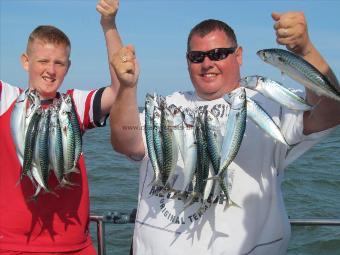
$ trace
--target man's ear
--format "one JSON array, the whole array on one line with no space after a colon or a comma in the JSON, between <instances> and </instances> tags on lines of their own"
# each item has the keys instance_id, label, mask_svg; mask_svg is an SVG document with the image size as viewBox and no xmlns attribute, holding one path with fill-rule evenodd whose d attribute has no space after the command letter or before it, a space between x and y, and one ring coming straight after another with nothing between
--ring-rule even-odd
<instances>
[{"instance_id":1,"label":"man's ear","mask_svg":"<svg viewBox=\"0 0 340 255\"><path fill-rule=\"evenodd\" d=\"M29 58L27 54L28 53L23 53L21 56L21 63L24 70L28 71L29 65Z\"/></svg>"},{"instance_id":2,"label":"man's ear","mask_svg":"<svg viewBox=\"0 0 340 255\"><path fill-rule=\"evenodd\" d=\"M243 62L243 48L240 46L239 46L236 51L236 57L239 64L241 66Z\"/></svg>"}]
</instances>

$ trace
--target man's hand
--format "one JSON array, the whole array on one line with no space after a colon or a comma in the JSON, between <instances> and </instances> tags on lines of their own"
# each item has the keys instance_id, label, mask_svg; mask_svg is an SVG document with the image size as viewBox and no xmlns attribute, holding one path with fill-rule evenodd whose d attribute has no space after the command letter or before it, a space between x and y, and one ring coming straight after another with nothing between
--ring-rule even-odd
<instances>
[{"instance_id":1,"label":"man's hand","mask_svg":"<svg viewBox=\"0 0 340 255\"><path fill-rule=\"evenodd\" d=\"M272 15L273 20L276 21L274 25L274 29L276 30L276 42L282 45L285 45L287 49L303 57L309 54L312 44L308 36L307 23L303 12L293 12L279 13L273 12Z\"/></svg>"},{"instance_id":2,"label":"man's hand","mask_svg":"<svg viewBox=\"0 0 340 255\"><path fill-rule=\"evenodd\" d=\"M121 48L118 52L113 55L111 63L110 63L114 69L118 79L122 87L135 87L137 84L139 73L139 68L136 57L135 56L135 51L133 46L132 45L128 45L128 46Z\"/></svg>"}]
</instances>

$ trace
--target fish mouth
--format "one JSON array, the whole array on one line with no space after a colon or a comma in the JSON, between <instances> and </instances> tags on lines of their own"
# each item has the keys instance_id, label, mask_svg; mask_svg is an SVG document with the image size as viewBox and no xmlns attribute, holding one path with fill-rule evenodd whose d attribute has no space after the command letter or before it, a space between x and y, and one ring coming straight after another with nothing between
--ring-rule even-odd
<instances>
[{"instance_id":1,"label":"fish mouth","mask_svg":"<svg viewBox=\"0 0 340 255\"><path fill-rule=\"evenodd\" d=\"M247 82L245 78L241 78L239 81L239 85L243 87L246 87L247 86Z\"/></svg>"},{"instance_id":2,"label":"fish mouth","mask_svg":"<svg viewBox=\"0 0 340 255\"><path fill-rule=\"evenodd\" d=\"M239 85L242 87L244 87L252 89L256 88L256 87L258 83L258 81L260 77L257 75L252 75L244 77L239 80Z\"/></svg>"}]
</instances>

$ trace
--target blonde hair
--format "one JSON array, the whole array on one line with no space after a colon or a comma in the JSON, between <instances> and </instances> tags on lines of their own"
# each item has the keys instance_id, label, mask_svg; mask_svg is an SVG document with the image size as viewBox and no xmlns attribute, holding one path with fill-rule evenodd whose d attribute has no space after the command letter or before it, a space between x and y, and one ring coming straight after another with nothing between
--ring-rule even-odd
<instances>
[{"instance_id":1,"label":"blonde hair","mask_svg":"<svg viewBox=\"0 0 340 255\"><path fill-rule=\"evenodd\" d=\"M32 44L35 40L40 40L44 42L45 43L62 44L71 49L71 44L69 39L65 33L59 29L53 26L49 25L41 25L34 29L29 36L26 51L28 55Z\"/></svg>"}]
</instances>

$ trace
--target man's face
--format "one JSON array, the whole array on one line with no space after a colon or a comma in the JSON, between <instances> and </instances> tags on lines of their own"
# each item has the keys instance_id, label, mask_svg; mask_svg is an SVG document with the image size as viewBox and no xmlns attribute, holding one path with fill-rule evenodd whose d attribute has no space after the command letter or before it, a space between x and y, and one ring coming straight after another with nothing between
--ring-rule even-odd
<instances>
[{"instance_id":1,"label":"man's face","mask_svg":"<svg viewBox=\"0 0 340 255\"><path fill-rule=\"evenodd\" d=\"M40 95L41 99L47 99L54 98L56 95L57 90L58 90L62 83L70 65L69 57L70 49L63 44L59 44L47 43L39 40L35 40L31 45L29 52L27 54L23 54L21 59L24 69L28 72L29 78L29 85L30 89L36 89Z\"/></svg>"},{"instance_id":2,"label":"man's face","mask_svg":"<svg viewBox=\"0 0 340 255\"><path fill-rule=\"evenodd\" d=\"M240 74L240 66L242 63L242 48L238 47L235 53L229 54L227 58L217 61L212 61L206 56L202 63L192 63L187 59L190 77L193 84L199 97L208 100L216 99L222 97L224 94L233 90L239 86ZM227 48L237 46L225 35L224 31L216 30L201 38L197 33L193 35L190 42L190 51L208 51L217 48Z\"/></svg>"}]
</instances>

